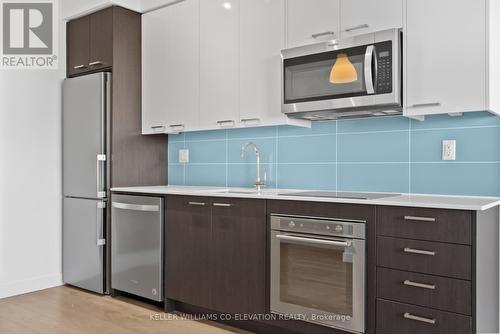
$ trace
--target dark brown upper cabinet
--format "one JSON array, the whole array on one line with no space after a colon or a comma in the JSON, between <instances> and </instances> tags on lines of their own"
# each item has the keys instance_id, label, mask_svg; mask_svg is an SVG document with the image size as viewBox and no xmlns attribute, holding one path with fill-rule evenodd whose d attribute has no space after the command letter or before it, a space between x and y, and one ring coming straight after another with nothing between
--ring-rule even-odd
<instances>
[{"instance_id":1,"label":"dark brown upper cabinet","mask_svg":"<svg viewBox=\"0 0 500 334\"><path fill-rule=\"evenodd\" d=\"M68 22L67 25L67 76L75 76L92 72L96 72L111 68L113 63L113 39L114 17L115 7L110 7L91 14Z\"/></svg>"},{"instance_id":2,"label":"dark brown upper cabinet","mask_svg":"<svg viewBox=\"0 0 500 334\"><path fill-rule=\"evenodd\" d=\"M68 76L84 72L88 69L90 40L89 32L90 16L86 16L67 23L67 65Z\"/></svg>"}]
</instances>

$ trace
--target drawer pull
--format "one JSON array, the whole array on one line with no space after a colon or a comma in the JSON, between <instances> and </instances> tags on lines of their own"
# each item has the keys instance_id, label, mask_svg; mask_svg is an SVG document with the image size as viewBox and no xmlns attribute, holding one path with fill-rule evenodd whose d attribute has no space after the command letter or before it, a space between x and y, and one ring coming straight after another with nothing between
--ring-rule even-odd
<instances>
[{"instance_id":1,"label":"drawer pull","mask_svg":"<svg viewBox=\"0 0 500 334\"><path fill-rule=\"evenodd\" d=\"M404 216L404 220L413 221L430 222L436 222L436 218L427 217L409 216Z\"/></svg>"},{"instance_id":2,"label":"drawer pull","mask_svg":"<svg viewBox=\"0 0 500 334\"><path fill-rule=\"evenodd\" d=\"M96 66L105 64L101 61L93 61L95 62L91 62L87 65L91 66Z\"/></svg>"},{"instance_id":3,"label":"drawer pull","mask_svg":"<svg viewBox=\"0 0 500 334\"><path fill-rule=\"evenodd\" d=\"M77 70L81 69L85 69L88 67L86 66L82 64L83 65L80 65L74 66L74 69Z\"/></svg>"},{"instance_id":4,"label":"drawer pull","mask_svg":"<svg viewBox=\"0 0 500 334\"><path fill-rule=\"evenodd\" d=\"M233 204L225 203L213 203L213 206L216 207L231 207L232 205Z\"/></svg>"},{"instance_id":5,"label":"drawer pull","mask_svg":"<svg viewBox=\"0 0 500 334\"><path fill-rule=\"evenodd\" d=\"M436 323L436 319L431 319L429 318L412 315L411 313L407 312L403 315L405 319L413 320L430 324L434 325Z\"/></svg>"},{"instance_id":6,"label":"drawer pull","mask_svg":"<svg viewBox=\"0 0 500 334\"><path fill-rule=\"evenodd\" d=\"M421 283L415 282L409 280L405 280L403 283L404 285L409 286L426 289L433 290L437 289L435 285Z\"/></svg>"},{"instance_id":7,"label":"drawer pull","mask_svg":"<svg viewBox=\"0 0 500 334\"><path fill-rule=\"evenodd\" d=\"M403 252L404 251L406 253L417 254L422 255L435 256L437 252L431 251L422 250L410 248L404 248Z\"/></svg>"},{"instance_id":8,"label":"drawer pull","mask_svg":"<svg viewBox=\"0 0 500 334\"><path fill-rule=\"evenodd\" d=\"M204 206L207 204L203 202L190 202L187 204L194 206Z\"/></svg>"}]
</instances>

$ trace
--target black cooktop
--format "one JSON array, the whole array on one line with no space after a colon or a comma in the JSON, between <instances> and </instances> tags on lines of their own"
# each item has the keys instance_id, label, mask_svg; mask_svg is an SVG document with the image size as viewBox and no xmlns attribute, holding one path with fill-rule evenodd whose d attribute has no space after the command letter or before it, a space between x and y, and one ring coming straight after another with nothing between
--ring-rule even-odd
<instances>
[{"instance_id":1,"label":"black cooktop","mask_svg":"<svg viewBox=\"0 0 500 334\"><path fill-rule=\"evenodd\" d=\"M374 193L352 192L346 192L324 191L301 191L303 192L281 193L277 195L286 196L311 197L339 198L356 199L362 199L369 200L390 197L400 196L400 194L388 193Z\"/></svg>"}]
</instances>

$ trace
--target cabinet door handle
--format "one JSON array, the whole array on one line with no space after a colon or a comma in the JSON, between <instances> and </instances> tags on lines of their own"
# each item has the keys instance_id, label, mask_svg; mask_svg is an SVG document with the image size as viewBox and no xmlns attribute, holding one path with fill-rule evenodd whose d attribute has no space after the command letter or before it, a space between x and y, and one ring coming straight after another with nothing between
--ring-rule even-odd
<instances>
[{"instance_id":1,"label":"cabinet door handle","mask_svg":"<svg viewBox=\"0 0 500 334\"><path fill-rule=\"evenodd\" d=\"M173 124L168 126L171 128L183 128L185 127L184 124Z\"/></svg>"},{"instance_id":2,"label":"cabinet door handle","mask_svg":"<svg viewBox=\"0 0 500 334\"><path fill-rule=\"evenodd\" d=\"M173 125L169 125L169 127L173 133L180 133L184 131L185 129L185 128L184 124L175 124Z\"/></svg>"},{"instance_id":3,"label":"cabinet door handle","mask_svg":"<svg viewBox=\"0 0 500 334\"><path fill-rule=\"evenodd\" d=\"M151 126L151 130L152 128L154 132L156 132L160 133L165 131L165 126L161 125L157 125L159 126Z\"/></svg>"},{"instance_id":4,"label":"cabinet door handle","mask_svg":"<svg viewBox=\"0 0 500 334\"><path fill-rule=\"evenodd\" d=\"M233 204L225 203L213 203L213 206L216 207L231 207L232 205Z\"/></svg>"},{"instance_id":5,"label":"cabinet door handle","mask_svg":"<svg viewBox=\"0 0 500 334\"><path fill-rule=\"evenodd\" d=\"M409 107L414 108L419 108L432 107L436 107L441 105L441 103L437 102L433 102L435 103L428 103L414 104L411 106Z\"/></svg>"},{"instance_id":6,"label":"cabinet door handle","mask_svg":"<svg viewBox=\"0 0 500 334\"><path fill-rule=\"evenodd\" d=\"M188 202L189 205L196 206L204 206L207 204L203 202Z\"/></svg>"},{"instance_id":7,"label":"cabinet door handle","mask_svg":"<svg viewBox=\"0 0 500 334\"><path fill-rule=\"evenodd\" d=\"M92 66L102 65L105 64L101 61L93 61L95 62L91 62L87 65Z\"/></svg>"},{"instance_id":8,"label":"cabinet door handle","mask_svg":"<svg viewBox=\"0 0 500 334\"><path fill-rule=\"evenodd\" d=\"M359 25L347 28L343 31L348 32L350 32L356 30L365 29L369 28L369 25L367 24L361 24Z\"/></svg>"},{"instance_id":9,"label":"cabinet door handle","mask_svg":"<svg viewBox=\"0 0 500 334\"><path fill-rule=\"evenodd\" d=\"M81 69L85 69L88 67L86 66L82 64L83 65L79 65L72 67L76 70Z\"/></svg>"},{"instance_id":10,"label":"cabinet door handle","mask_svg":"<svg viewBox=\"0 0 500 334\"><path fill-rule=\"evenodd\" d=\"M431 319L429 318L412 315L411 313L407 312L403 314L403 315L405 319L413 320L430 324L434 325L436 323L436 319Z\"/></svg>"},{"instance_id":11,"label":"cabinet door handle","mask_svg":"<svg viewBox=\"0 0 500 334\"><path fill-rule=\"evenodd\" d=\"M404 216L404 220L411 221L431 222L436 222L436 218L428 217L409 216Z\"/></svg>"},{"instance_id":12,"label":"cabinet door handle","mask_svg":"<svg viewBox=\"0 0 500 334\"><path fill-rule=\"evenodd\" d=\"M260 123L260 118L249 118L245 119L241 119L241 122L246 123Z\"/></svg>"},{"instance_id":13,"label":"cabinet door handle","mask_svg":"<svg viewBox=\"0 0 500 334\"><path fill-rule=\"evenodd\" d=\"M235 125L235 121L233 120L220 120L222 121L217 121L217 124L222 127L234 127Z\"/></svg>"},{"instance_id":14,"label":"cabinet door handle","mask_svg":"<svg viewBox=\"0 0 500 334\"><path fill-rule=\"evenodd\" d=\"M405 280L403 283L404 285L409 286L426 289L433 290L437 289L436 288L436 285L430 284L426 284L422 283L414 282L410 280Z\"/></svg>"},{"instance_id":15,"label":"cabinet door handle","mask_svg":"<svg viewBox=\"0 0 500 334\"><path fill-rule=\"evenodd\" d=\"M436 254L436 252L432 251L422 250L410 248L404 248L403 252L404 251L406 253L416 254L420 255L435 256Z\"/></svg>"},{"instance_id":16,"label":"cabinet door handle","mask_svg":"<svg viewBox=\"0 0 500 334\"><path fill-rule=\"evenodd\" d=\"M335 36L335 32L331 31L324 31L326 32L315 33L310 36L314 39L316 39L323 36L333 36L331 37Z\"/></svg>"}]
</instances>

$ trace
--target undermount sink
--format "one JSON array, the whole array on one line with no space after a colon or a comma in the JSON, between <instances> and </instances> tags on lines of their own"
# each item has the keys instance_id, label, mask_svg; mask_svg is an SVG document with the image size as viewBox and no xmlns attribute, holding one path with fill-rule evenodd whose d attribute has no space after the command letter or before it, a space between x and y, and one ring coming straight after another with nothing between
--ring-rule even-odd
<instances>
[{"instance_id":1,"label":"undermount sink","mask_svg":"<svg viewBox=\"0 0 500 334\"><path fill-rule=\"evenodd\" d=\"M258 191L253 189L245 190L235 190L225 189L227 190L217 191L215 192L217 193L234 194L254 194L258 193Z\"/></svg>"}]
</instances>

